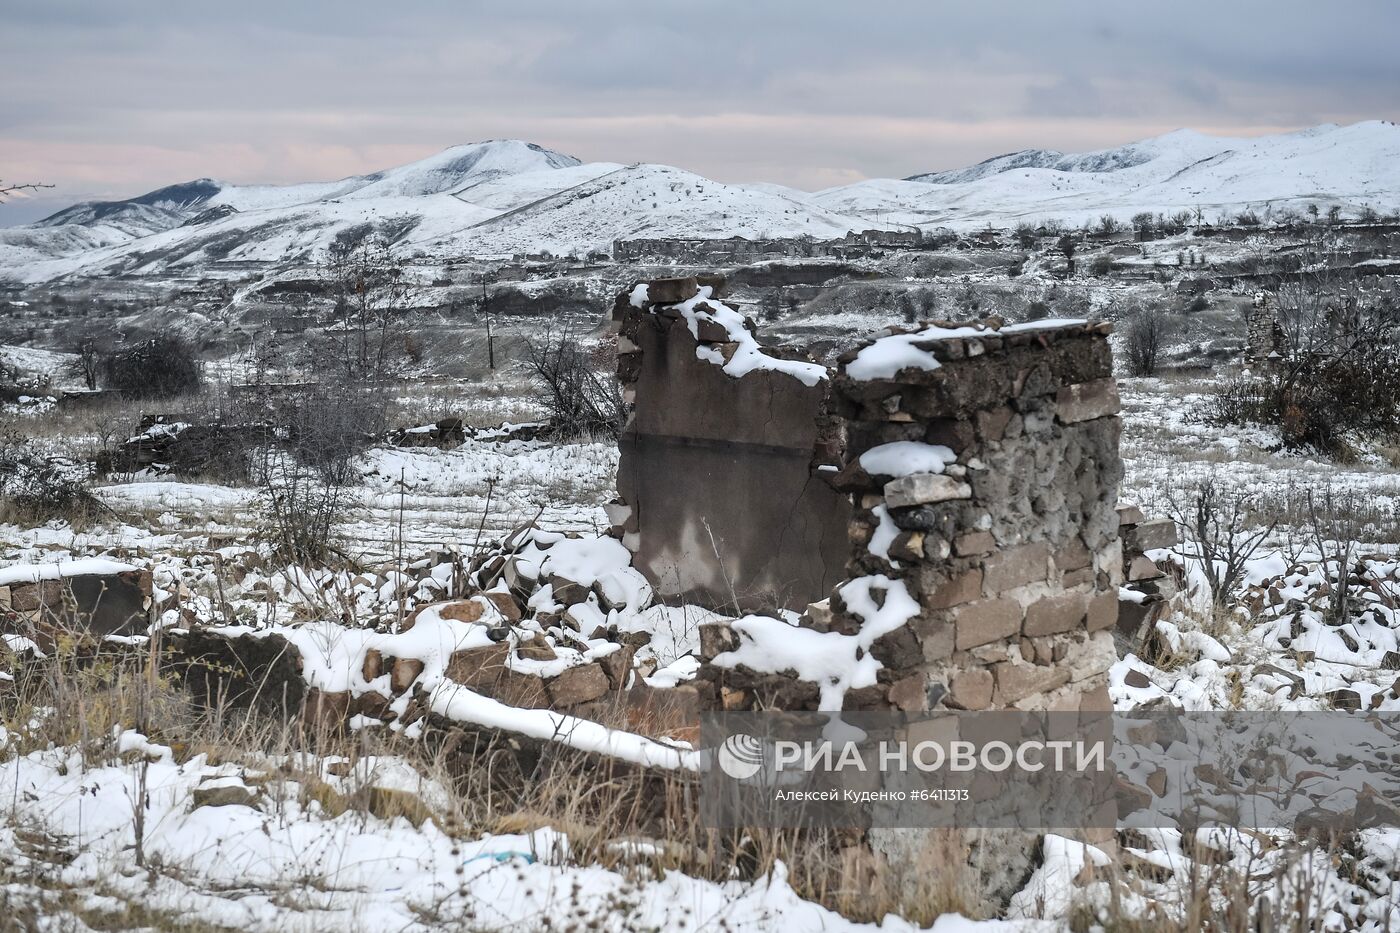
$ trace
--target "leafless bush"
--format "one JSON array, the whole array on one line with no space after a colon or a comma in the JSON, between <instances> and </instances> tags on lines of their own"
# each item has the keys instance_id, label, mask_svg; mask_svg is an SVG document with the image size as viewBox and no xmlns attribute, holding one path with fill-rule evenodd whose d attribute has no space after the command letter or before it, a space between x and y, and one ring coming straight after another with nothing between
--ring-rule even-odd
<instances>
[{"instance_id":1,"label":"leafless bush","mask_svg":"<svg viewBox=\"0 0 1400 933\"><path fill-rule=\"evenodd\" d=\"M287 451L269 448L261 470L262 518L259 535L269 542L278 558L288 563L300 565L321 565L342 554L334 540L335 527L341 516L345 486L329 480L323 472L300 461Z\"/></svg>"},{"instance_id":2,"label":"leafless bush","mask_svg":"<svg viewBox=\"0 0 1400 933\"><path fill-rule=\"evenodd\" d=\"M274 406L274 443L261 449L263 457L258 474L262 495L262 531L281 558L292 563L324 564L335 557L343 557L334 539L335 525L341 520L346 489L359 478L354 462L384 434L389 403L385 388L374 383L331 387L320 386Z\"/></svg>"},{"instance_id":3,"label":"leafless bush","mask_svg":"<svg viewBox=\"0 0 1400 933\"><path fill-rule=\"evenodd\" d=\"M344 378L356 381L388 377L399 373L413 343L406 340L405 330L407 315L416 291L400 257L382 237L366 235L361 238L350 237L339 239L330 247L326 272L334 298L334 327L326 330L328 345L318 361L323 367L338 370Z\"/></svg>"},{"instance_id":4,"label":"leafless bush","mask_svg":"<svg viewBox=\"0 0 1400 933\"><path fill-rule=\"evenodd\" d=\"M168 398L198 390L202 383L201 365L192 348L179 337L162 335L122 347L105 356L102 361L103 382L106 388L118 390L127 398Z\"/></svg>"},{"instance_id":5,"label":"leafless bush","mask_svg":"<svg viewBox=\"0 0 1400 933\"><path fill-rule=\"evenodd\" d=\"M1276 423L1278 410L1269 382L1250 376L1238 376L1224 380L1214 394L1206 400L1204 413L1207 420L1222 424L1261 424Z\"/></svg>"},{"instance_id":6,"label":"leafless bush","mask_svg":"<svg viewBox=\"0 0 1400 933\"><path fill-rule=\"evenodd\" d=\"M1355 598L1352 582L1360 529L1354 517L1361 509L1355 492L1338 493L1329 485L1319 492L1311 489L1306 490L1307 520L1304 533L1308 544L1317 553L1330 580L1331 589L1327 597L1327 619L1332 625L1345 626L1351 619L1352 602Z\"/></svg>"},{"instance_id":7,"label":"leafless bush","mask_svg":"<svg viewBox=\"0 0 1400 933\"><path fill-rule=\"evenodd\" d=\"M1154 307L1141 307L1134 310L1129 317L1125 335L1125 348L1130 374L1134 376L1154 376L1157 370L1158 360L1165 334L1165 322L1160 311Z\"/></svg>"},{"instance_id":8,"label":"leafless bush","mask_svg":"<svg viewBox=\"0 0 1400 933\"><path fill-rule=\"evenodd\" d=\"M354 480L353 461L383 435L388 427L389 398L385 386L370 384L330 386L319 386L282 409L279 427L287 439L289 448L300 462L319 471L330 484L345 485Z\"/></svg>"},{"instance_id":9,"label":"leafless bush","mask_svg":"<svg viewBox=\"0 0 1400 933\"><path fill-rule=\"evenodd\" d=\"M13 517L30 522L41 522L57 519L76 525L81 524L104 508L92 494L87 485L87 470L69 461L45 457L38 452L28 438L12 428L0 429L0 502Z\"/></svg>"},{"instance_id":10,"label":"leafless bush","mask_svg":"<svg viewBox=\"0 0 1400 933\"><path fill-rule=\"evenodd\" d=\"M605 369L602 360L592 360L569 333L549 334L526 343L525 368L538 393L540 403L547 412L551 433L562 438L593 436L617 437L626 418L620 385L614 375Z\"/></svg>"},{"instance_id":11,"label":"leafless bush","mask_svg":"<svg viewBox=\"0 0 1400 933\"><path fill-rule=\"evenodd\" d=\"M1212 402L1213 416L1229 422L1250 421L1279 426L1288 445L1312 447L1335 456L1349 456L1347 436L1383 441L1400 435L1400 297L1393 286L1373 287L1338 272L1333 243L1323 240L1311 245L1306 268L1283 277L1273 292L1278 333L1274 356L1250 384L1228 384L1223 397Z\"/></svg>"},{"instance_id":12,"label":"leafless bush","mask_svg":"<svg viewBox=\"0 0 1400 933\"><path fill-rule=\"evenodd\" d=\"M1197 489L1184 496L1169 492L1166 497L1169 514L1182 530L1185 541L1191 544L1210 585L1213 602L1218 607L1225 607L1242 579L1246 564L1274 529L1276 521L1259 522L1252 497L1249 493L1224 490L1214 477L1207 477Z\"/></svg>"},{"instance_id":13,"label":"leafless bush","mask_svg":"<svg viewBox=\"0 0 1400 933\"><path fill-rule=\"evenodd\" d=\"M69 373L82 379L88 390L96 390L102 367L102 357L95 340L88 338L80 341L75 347L75 356L69 367Z\"/></svg>"}]
</instances>

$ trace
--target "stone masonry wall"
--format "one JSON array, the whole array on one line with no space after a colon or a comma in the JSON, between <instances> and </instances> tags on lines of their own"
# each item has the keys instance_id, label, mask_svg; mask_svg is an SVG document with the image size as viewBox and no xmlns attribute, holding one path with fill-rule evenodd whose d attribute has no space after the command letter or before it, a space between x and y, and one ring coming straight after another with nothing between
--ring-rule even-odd
<instances>
[{"instance_id":1,"label":"stone masonry wall","mask_svg":"<svg viewBox=\"0 0 1400 933\"><path fill-rule=\"evenodd\" d=\"M846 438L844 466L832 483L853 497L847 582L836 587L828 600L809 606L800 625L821 631L859 637L872 615L866 599L913 598L909 621L872 639L868 651L879 662L878 683L844 691L840 708L918 711L943 709L1110 710L1106 673L1116 658L1113 634L1125 570L1116 500L1123 469L1118 451L1120 424L1106 325L1069 323L1004 328L982 325L896 333L844 355L833 383L833 415L843 422ZM702 627L702 680L709 680L714 704L724 708L817 708L819 688L780 671L761 671L737 662L753 624ZM885 358L895 361L885 368L870 363Z\"/></svg>"},{"instance_id":2,"label":"stone masonry wall","mask_svg":"<svg viewBox=\"0 0 1400 933\"><path fill-rule=\"evenodd\" d=\"M1122 553L1115 507L1122 468L1119 452L1119 407L1105 325L1075 324L988 329L967 337L968 328L925 330L926 339L897 335L845 355L835 385L839 413L847 418L848 448L842 483L858 500L852 527L851 575L882 573L903 580L921 608L917 618L880 649L894 683L905 670L922 669L925 696L919 697L907 686L894 697L896 706L972 708L1109 709L1105 674L1115 658L1111 630L1117 618ZM892 477L869 473L861 464L871 450L903 440L947 447L957 458L941 472ZM869 379L867 362L900 347L931 356L936 368L908 368ZM891 539L887 559L872 552L871 544L882 531Z\"/></svg>"},{"instance_id":3,"label":"stone masonry wall","mask_svg":"<svg viewBox=\"0 0 1400 933\"><path fill-rule=\"evenodd\" d=\"M150 572L133 568L100 572L82 572L62 576L56 571L64 565L37 565L23 578L0 583L0 633L30 638L41 650L48 652L64 637L89 637L99 639L108 635L144 634L152 615L152 577ZM26 568L10 568L11 571L22 571Z\"/></svg>"}]
</instances>

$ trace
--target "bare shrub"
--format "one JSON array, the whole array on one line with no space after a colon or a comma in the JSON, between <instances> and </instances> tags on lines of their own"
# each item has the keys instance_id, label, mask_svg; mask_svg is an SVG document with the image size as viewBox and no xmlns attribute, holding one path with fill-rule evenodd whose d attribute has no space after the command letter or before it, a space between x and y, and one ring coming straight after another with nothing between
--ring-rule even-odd
<instances>
[{"instance_id":1,"label":"bare shrub","mask_svg":"<svg viewBox=\"0 0 1400 933\"><path fill-rule=\"evenodd\" d=\"M1286 444L1296 447L1312 447L1343 459L1351 454L1347 437L1384 441L1400 435L1400 299L1394 286L1371 287L1337 270L1334 245L1322 240L1313 246L1306 268L1283 277L1273 291L1278 336L1273 357L1256 377L1249 395L1259 395L1250 405L1240 405L1240 385L1228 385L1225 391L1239 396L1212 402L1214 416L1233 423L1243 420L1279 426Z\"/></svg>"},{"instance_id":2,"label":"bare shrub","mask_svg":"<svg viewBox=\"0 0 1400 933\"><path fill-rule=\"evenodd\" d=\"M335 527L342 517L346 489L360 478L354 462L384 434L389 406L388 393L382 385L352 384L333 388L320 386L293 399L276 409L274 428L275 443L262 449L263 457L258 475L262 501L262 533L282 559L296 564L324 564L337 557L345 557L334 539Z\"/></svg>"},{"instance_id":3,"label":"bare shrub","mask_svg":"<svg viewBox=\"0 0 1400 933\"><path fill-rule=\"evenodd\" d=\"M1224 380L1215 393L1206 400L1204 412L1207 420L1222 424L1262 424L1277 423L1278 409L1269 382L1252 376L1237 376Z\"/></svg>"},{"instance_id":4,"label":"bare shrub","mask_svg":"<svg viewBox=\"0 0 1400 933\"><path fill-rule=\"evenodd\" d=\"M262 466L261 485L261 519L259 533L271 546L276 556L287 563L302 565L322 565L343 554L334 540L334 529L341 516L345 485L330 481L322 471L303 463L287 451L269 448Z\"/></svg>"},{"instance_id":5,"label":"bare shrub","mask_svg":"<svg viewBox=\"0 0 1400 933\"><path fill-rule=\"evenodd\" d=\"M1206 478L1196 490L1184 496L1169 492L1166 497L1169 514L1183 532L1185 541L1194 546L1195 554L1210 585L1213 602L1217 608L1225 607L1241 580L1247 563L1276 526L1273 520L1259 524L1253 499L1249 493L1224 490L1214 476Z\"/></svg>"},{"instance_id":6,"label":"bare shrub","mask_svg":"<svg viewBox=\"0 0 1400 933\"><path fill-rule=\"evenodd\" d=\"M198 390L202 383L201 365L192 348L179 337L162 335L117 349L102 359L103 382L106 388L118 390L127 398L168 398Z\"/></svg>"},{"instance_id":7,"label":"bare shrub","mask_svg":"<svg viewBox=\"0 0 1400 933\"><path fill-rule=\"evenodd\" d=\"M1152 307L1138 307L1129 315L1125 336L1125 350L1130 374L1134 376L1154 376L1157 370L1159 357L1165 334L1165 322L1159 309Z\"/></svg>"},{"instance_id":8,"label":"bare shrub","mask_svg":"<svg viewBox=\"0 0 1400 933\"><path fill-rule=\"evenodd\" d=\"M80 341L75 347L75 356L69 367L70 374L81 378L89 391L96 390L98 385L98 381L102 368L102 357L95 340L88 338Z\"/></svg>"},{"instance_id":9,"label":"bare shrub","mask_svg":"<svg viewBox=\"0 0 1400 933\"><path fill-rule=\"evenodd\" d=\"M41 456L28 438L13 428L0 429L0 501L10 518L30 523L40 523L56 519L78 526L105 508L92 494L87 485L88 474L86 469L66 460Z\"/></svg>"},{"instance_id":10,"label":"bare shrub","mask_svg":"<svg viewBox=\"0 0 1400 933\"><path fill-rule=\"evenodd\" d=\"M626 418L620 385L613 373L604 370L601 361L592 360L568 332L550 333L526 343L525 368L538 393L538 400L548 413L550 432L559 438L596 437L617 437Z\"/></svg>"},{"instance_id":11,"label":"bare shrub","mask_svg":"<svg viewBox=\"0 0 1400 933\"><path fill-rule=\"evenodd\" d=\"M374 384L319 386L283 410L279 426L287 438L289 448L300 462L317 470L331 483L345 485L354 481L353 460L372 446L386 432L390 403L386 387Z\"/></svg>"},{"instance_id":12,"label":"bare shrub","mask_svg":"<svg viewBox=\"0 0 1400 933\"><path fill-rule=\"evenodd\" d=\"M1327 599L1326 617L1328 622L1337 626L1345 626L1351 621L1353 602L1358 599L1353 582L1353 572L1357 558L1358 540L1363 531L1354 517L1362 510L1358 495L1353 491L1338 493L1329 485L1319 492L1312 489L1306 490L1307 517L1304 533L1307 543L1319 555L1331 586Z\"/></svg>"},{"instance_id":13,"label":"bare shrub","mask_svg":"<svg viewBox=\"0 0 1400 933\"><path fill-rule=\"evenodd\" d=\"M407 315L416 292L402 258L394 253L388 241L366 231L364 236L339 238L330 248L325 272L335 299L333 328L326 329L327 343L319 361L323 367L339 370L345 378L358 381L395 375L402 367L413 344L404 338Z\"/></svg>"}]
</instances>

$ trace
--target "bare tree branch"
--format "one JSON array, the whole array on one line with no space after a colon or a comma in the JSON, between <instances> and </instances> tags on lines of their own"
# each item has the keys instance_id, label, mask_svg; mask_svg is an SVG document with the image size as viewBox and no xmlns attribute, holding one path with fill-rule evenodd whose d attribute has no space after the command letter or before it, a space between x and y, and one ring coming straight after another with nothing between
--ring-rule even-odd
<instances>
[{"instance_id":1,"label":"bare tree branch","mask_svg":"<svg viewBox=\"0 0 1400 933\"><path fill-rule=\"evenodd\" d=\"M26 191L33 191L44 189L53 188L53 184L32 183L12 184L8 185L2 180L0 180L0 203L4 203L10 196Z\"/></svg>"}]
</instances>

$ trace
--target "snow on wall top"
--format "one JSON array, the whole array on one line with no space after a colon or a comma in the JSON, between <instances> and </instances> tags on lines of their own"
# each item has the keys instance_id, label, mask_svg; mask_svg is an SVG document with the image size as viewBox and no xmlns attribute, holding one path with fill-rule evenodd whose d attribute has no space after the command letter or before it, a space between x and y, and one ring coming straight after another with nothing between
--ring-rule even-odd
<instances>
[{"instance_id":1,"label":"snow on wall top","mask_svg":"<svg viewBox=\"0 0 1400 933\"><path fill-rule=\"evenodd\" d=\"M696 348L696 358L718 366L731 377L740 378L760 369L784 373L811 387L828 378L829 372L825 366L818 363L782 359L765 353L746 324L744 316L735 309L712 298L714 291L711 286L701 286L692 298L678 304L662 306L677 311L686 322L692 336L700 340L700 322L711 322L723 328L729 339L738 346L727 361L719 351L703 345ZM632 291L629 301L633 307L644 308L649 301L648 286L640 283Z\"/></svg>"},{"instance_id":2,"label":"snow on wall top","mask_svg":"<svg viewBox=\"0 0 1400 933\"><path fill-rule=\"evenodd\" d=\"M55 563L17 565L0 569L0 586L64 579L88 575L111 575L139 570L137 566L103 558L86 558Z\"/></svg>"},{"instance_id":3,"label":"snow on wall top","mask_svg":"<svg viewBox=\"0 0 1400 933\"><path fill-rule=\"evenodd\" d=\"M953 327L931 324L911 333L894 333L877 339L857 352L854 359L846 365L845 374L854 380L865 381L895 379L902 372L908 370L933 371L942 365L930 350L933 344L947 340L1061 329L1087 324L1084 319L1046 319L1026 323L996 327L978 323Z\"/></svg>"}]
</instances>

